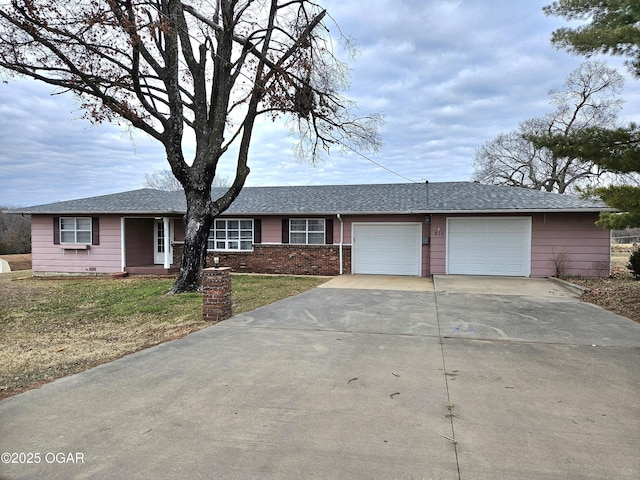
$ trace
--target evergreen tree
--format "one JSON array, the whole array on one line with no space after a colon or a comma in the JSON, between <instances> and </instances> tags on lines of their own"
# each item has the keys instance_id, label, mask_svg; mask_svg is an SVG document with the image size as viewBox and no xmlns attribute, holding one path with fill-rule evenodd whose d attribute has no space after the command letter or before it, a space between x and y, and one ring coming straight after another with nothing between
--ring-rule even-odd
<instances>
[{"instance_id":1,"label":"evergreen tree","mask_svg":"<svg viewBox=\"0 0 640 480\"><path fill-rule=\"evenodd\" d=\"M559 0L544 8L545 14L563 17L568 21L584 20L585 23L574 28L562 27L552 33L552 43L559 47L581 55L590 56L594 54L603 53L631 58L628 64L636 76L640 78L640 31L638 27L640 20L640 2L636 0Z\"/></svg>"},{"instance_id":2,"label":"evergreen tree","mask_svg":"<svg viewBox=\"0 0 640 480\"><path fill-rule=\"evenodd\" d=\"M636 0L559 0L544 8L545 14L559 16L571 21L585 21L574 28L564 27L552 32L552 43L571 52L589 57L594 54L602 53L631 58L627 63L636 77L640 76L640 2ZM619 173L640 173L640 126L633 124L623 127L612 129L596 127L573 132L565 137L551 134L529 139L536 145L547 148L558 158L570 155L584 162L592 162L602 168ZM602 215L599 223L610 228L618 229L640 226L640 187L627 185L595 189L594 193L598 195L610 206L618 209L623 213L608 213Z\"/></svg>"},{"instance_id":3,"label":"evergreen tree","mask_svg":"<svg viewBox=\"0 0 640 480\"><path fill-rule=\"evenodd\" d=\"M578 159L583 162L597 165L606 170L621 174L640 173L640 126L632 123L625 127L610 129L595 127L573 132L566 136L554 134L528 137L537 148L546 148L551 151L554 157L562 158L567 156ZM629 185L618 185L593 189L588 192L597 195L610 205L623 213L603 213L599 222L602 226L614 229L622 229L640 226L640 187Z\"/></svg>"}]
</instances>

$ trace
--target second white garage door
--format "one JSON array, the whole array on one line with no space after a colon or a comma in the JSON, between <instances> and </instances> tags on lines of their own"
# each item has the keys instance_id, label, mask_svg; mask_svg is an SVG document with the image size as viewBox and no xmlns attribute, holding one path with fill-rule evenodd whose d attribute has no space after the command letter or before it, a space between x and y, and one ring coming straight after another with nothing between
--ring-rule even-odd
<instances>
[{"instance_id":1,"label":"second white garage door","mask_svg":"<svg viewBox=\"0 0 640 480\"><path fill-rule=\"evenodd\" d=\"M531 217L484 217L482 218L448 218L447 223L447 274L454 274L509 276L530 276L531 240Z\"/></svg>"},{"instance_id":2,"label":"second white garage door","mask_svg":"<svg viewBox=\"0 0 640 480\"><path fill-rule=\"evenodd\" d=\"M380 223L376 224L364 223L353 223L352 228L352 273L357 274L403 275L420 276L421 272L421 223Z\"/></svg>"}]
</instances>

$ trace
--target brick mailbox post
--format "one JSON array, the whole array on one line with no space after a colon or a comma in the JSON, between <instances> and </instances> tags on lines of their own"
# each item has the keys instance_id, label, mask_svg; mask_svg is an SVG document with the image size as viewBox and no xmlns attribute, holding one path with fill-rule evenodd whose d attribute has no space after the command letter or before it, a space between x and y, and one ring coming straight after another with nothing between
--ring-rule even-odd
<instances>
[{"instance_id":1,"label":"brick mailbox post","mask_svg":"<svg viewBox=\"0 0 640 480\"><path fill-rule=\"evenodd\" d=\"M204 268L202 281L203 289L203 320L209 322L216 323L231 317L232 313L232 300L231 271L231 267Z\"/></svg>"}]
</instances>

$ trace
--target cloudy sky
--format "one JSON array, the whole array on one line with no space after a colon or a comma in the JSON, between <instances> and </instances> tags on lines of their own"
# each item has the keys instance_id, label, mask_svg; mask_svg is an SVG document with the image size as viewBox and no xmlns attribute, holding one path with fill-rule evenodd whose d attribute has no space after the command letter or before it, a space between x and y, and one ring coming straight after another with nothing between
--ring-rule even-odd
<instances>
[{"instance_id":1,"label":"cloudy sky","mask_svg":"<svg viewBox=\"0 0 640 480\"><path fill-rule=\"evenodd\" d=\"M248 186L372 183L394 183L412 181L469 181L476 149L502 132L515 129L520 121L550 112L548 90L561 87L566 76L586 59L556 50L549 42L551 31L565 24L561 19L545 16L541 9L550 0L323 0L330 14L343 32L357 41L359 54L352 63L350 97L357 101L361 114L382 113L386 120L381 130L384 146L378 154L333 153L316 166L295 161L287 130L268 121L261 125L253 138ZM65 95L51 95L51 88L31 81L11 79L8 84L0 84L0 205L25 206L142 188L145 174L168 168L161 146L143 135L110 124L95 126L84 120L75 100ZM623 96L626 101L619 120L640 122L640 80L634 80L618 58L605 58L626 77ZM222 176L233 178L232 166L224 164L219 170Z\"/></svg>"}]
</instances>

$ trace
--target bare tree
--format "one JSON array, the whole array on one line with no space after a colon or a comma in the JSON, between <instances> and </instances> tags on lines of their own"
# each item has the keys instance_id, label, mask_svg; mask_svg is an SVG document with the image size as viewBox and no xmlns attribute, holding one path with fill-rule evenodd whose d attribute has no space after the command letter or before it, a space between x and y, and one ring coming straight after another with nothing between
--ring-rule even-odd
<instances>
[{"instance_id":1,"label":"bare tree","mask_svg":"<svg viewBox=\"0 0 640 480\"><path fill-rule=\"evenodd\" d=\"M30 220L21 216L3 212L4 207L0 207L0 254L18 254L29 253L31 250L31 224Z\"/></svg>"},{"instance_id":2,"label":"bare tree","mask_svg":"<svg viewBox=\"0 0 640 480\"><path fill-rule=\"evenodd\" d=\"M577 158L555 156L548 148L534 146L530 138L551 133L566 136L574 132L596 126L609 127L614 125L622 102L619 96L623 83L623 77L615 70L600 62L586 62L568 76L562 89L549 92L555 111L545 116L524 121L512 132L502 133L479 148L475 154L473 179L482 183L516 186L537 190L565 193L569 188L587 184L606 174L607 170L599 167L592 162L584 162Z\"/></svg>"},{"instance_id":3,"label":"bare tree","mask_svg":"<svg viewBox=\"0 0 640 480\"><path fill-rule=\"evenodd\" d=\"M144 187L167 191L181 191L183 188L181 184L173 174L171 170L165 169L156 171L150 174L145 174L145 179L143 185ZM212 187L223 187L227 188L231 186L232 182L228 177L223 177L216 175L213 180Z\"/></svg>"},{"instance_id":4,"label":"bare tree","mask_svg":"<svg viewBox=\"0 0 640 480\"><path fill-rule=\"evenodd\" d=\"M299 147L306 160L316 162L318 155L341 142L359 148L379 146L378 117L355 118L351 104L342 94L347 85L347 67L335 57L325 22L329 16L311 0L97 0L89 2L50 0L11 0L0 5L0 66L14 73L39 80L79 96L88 118L96 122L123 120L159 141L164 147L171 170L184 189L187 204L184 253L178 278L171 292L197 291L206 257L207 236L214 217L226 210L241 191L249 172L249 146L258 116L286 117L301 136ZM219 161L235 144L236 174L230 187L220 198L211 199L211 188ZM186 159L183 148L188 131L195 140L195 156Z\"/></svg>"},{"instance_id":5,"label":"bare tree","mask_svg":"<svg viewBox=\"0 0 640 480\"><path fill-rule=\"evenodd\" d=\"M156 171L150 174L145 174L143 186L149 188L166 191L180 191L183 189L182 185L169 169Z\"/></svg>"}]
</instances>

